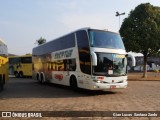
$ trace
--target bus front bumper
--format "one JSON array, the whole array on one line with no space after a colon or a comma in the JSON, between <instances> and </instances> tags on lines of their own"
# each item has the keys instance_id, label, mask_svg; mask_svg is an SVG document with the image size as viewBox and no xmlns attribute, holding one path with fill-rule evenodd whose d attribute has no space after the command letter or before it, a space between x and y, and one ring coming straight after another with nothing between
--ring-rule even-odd
<instances>
[{"instance_id":1,"label":"bus front bumper","mask_svg":"<svg viewBox=\"0 0 160 120\"><path fill-rule=\"evenodd\" d=\"M102 83L93 83L91 87L91 90L104 90L113 89L117 89L126 88L128 84L128 82L126 81L122 83L114 83L110 84Z\"/></svg>"}]
</instances>

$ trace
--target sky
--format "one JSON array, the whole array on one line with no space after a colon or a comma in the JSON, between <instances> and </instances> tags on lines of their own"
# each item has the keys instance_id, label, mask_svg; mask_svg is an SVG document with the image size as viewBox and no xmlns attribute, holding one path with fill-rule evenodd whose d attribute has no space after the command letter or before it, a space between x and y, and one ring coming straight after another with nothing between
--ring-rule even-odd
<instances>
[{"instance_id":1,"label":"sky","mask_svg":"<svg viewBox=\"0 0 160 120\"><path fill-rule=\"evenodd\" d=\"M124 16L120 16L120 25L122 24L123 20L127 17L131 10L134 10L136 6L142 3L149 3L155 6L160 6L160 0L0 0L0 37L8 46L8 52L12 54L21 55L32 53L32 48L38 46L34 43L41 37L42 37L49 41L81 28L88 27L99 29L106 29L110 31L119 32L119 17L115 16L117 11L120 13L126 12Z\"/></svg>"}]
</instances>

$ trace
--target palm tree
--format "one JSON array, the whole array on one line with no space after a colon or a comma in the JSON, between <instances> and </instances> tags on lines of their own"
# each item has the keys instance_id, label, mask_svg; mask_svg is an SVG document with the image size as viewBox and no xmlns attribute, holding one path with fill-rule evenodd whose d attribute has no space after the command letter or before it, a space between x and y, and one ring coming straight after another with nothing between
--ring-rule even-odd
<instances>
[{"instance_id":1,"label":"palm tree","mask_svg":"<svg viewBox=\"0 0 160 120\"><path fill-rule=\"evenodd\" d=\"M46 43L46 39L41 37L37 40L36 41L35 45L36 44L41 45L41 44Z\"/></svg>"}]
</instances>

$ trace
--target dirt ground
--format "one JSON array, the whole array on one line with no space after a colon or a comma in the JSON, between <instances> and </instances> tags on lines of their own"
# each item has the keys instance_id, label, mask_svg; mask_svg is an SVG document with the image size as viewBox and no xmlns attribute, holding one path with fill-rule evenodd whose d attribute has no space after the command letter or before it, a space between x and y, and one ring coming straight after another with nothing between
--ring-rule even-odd
<instances>
[{"instance_id":1,"label":"dirt ground","mask_svg":"<svg viewBox=\"0 0 160 120\"><path fill-rule=\"evenodd\" d=\"M151 80L149 81L155 80L153 81L157 80L155 81L160 80L160 72L156 73L158 72L147 72L147 78L143 78L142 75L143 77L143 72L129 72L128 75L128 80Z\"/></svg>"}]
</instances>

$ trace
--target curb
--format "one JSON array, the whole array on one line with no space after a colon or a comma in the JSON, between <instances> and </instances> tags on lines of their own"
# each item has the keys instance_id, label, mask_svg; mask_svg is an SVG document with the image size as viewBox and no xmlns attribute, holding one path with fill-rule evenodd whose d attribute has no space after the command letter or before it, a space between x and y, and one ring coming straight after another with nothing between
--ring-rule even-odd
<instances>
[{"instance_id":1,"label":"curb","mask_svg":"<svg viewBox=\"0 0 160 120\"><path fill-rule=\"evenodd\" d=\"M141 79L143 80L139 79L128 79L128 81L160 81L160 80L148 80L150 79L146 80Z\"/></svg>"}]
</instances>

